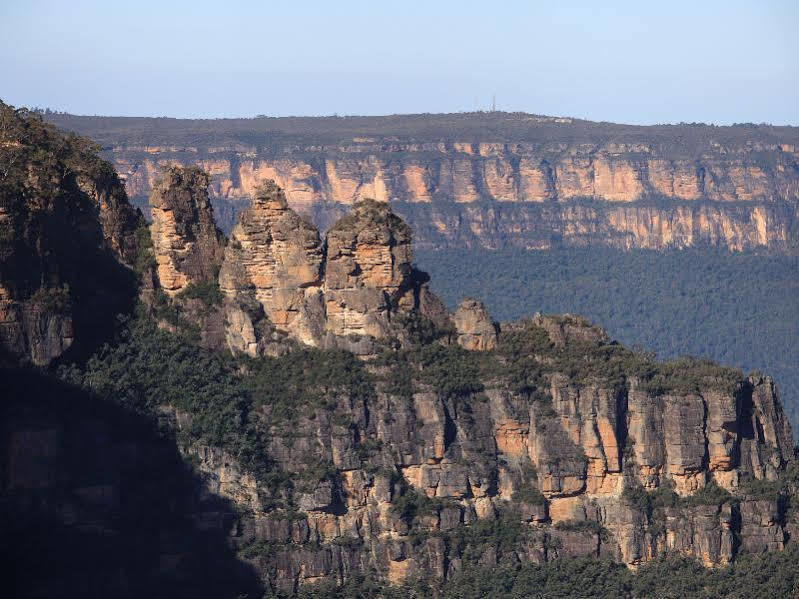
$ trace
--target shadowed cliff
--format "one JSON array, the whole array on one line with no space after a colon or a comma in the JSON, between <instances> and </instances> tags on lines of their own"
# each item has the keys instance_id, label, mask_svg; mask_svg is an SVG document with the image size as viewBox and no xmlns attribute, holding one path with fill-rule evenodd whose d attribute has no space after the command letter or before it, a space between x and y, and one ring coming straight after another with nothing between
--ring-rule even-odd
<instances>
[{"instance_id":1,"label":"shadowed cliff","mask_svg":"<svg viewBox=\"0 0 799 599\"><path fill-rule=\"evenodd\" d=\"M35 371L2 369L3 400L0 404L1 479L2 513L0 531L6 592L15 597L81 596L86 597L223 597L260 596L258 575L236 559L227 541L236 511L230 501L204 491L202 477L182 460L169 433L159 432L157 421Z\"/></svg>"}]
</instances>

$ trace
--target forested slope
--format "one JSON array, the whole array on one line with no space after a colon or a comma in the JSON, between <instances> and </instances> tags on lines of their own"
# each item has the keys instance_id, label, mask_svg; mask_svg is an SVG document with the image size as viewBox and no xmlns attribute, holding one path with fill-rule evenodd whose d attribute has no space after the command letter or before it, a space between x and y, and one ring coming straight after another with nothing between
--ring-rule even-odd
<instances>
[{"instance_id":1,"label":"forested slope","mask_svg":"<svg viewBox=\"0 0 799 599\"><path fill-rule=\"evenodd\" d=\"M796 429L799 415L799 258L724 252L708 248L670 252L638 251L624 252L603 248L547 250L543 251L507 251L466 250L416 251L419 266L431 273L434 288L452 307L464 296L482 297L496 320L510 320L532 312L555 313L569 312L584 315L608 330L611 336L626 344L641 346L665 358L688 354L708 357L747 370L760 369L773 375L780 389L782 399Z\"/></svg>"}]
</instances>

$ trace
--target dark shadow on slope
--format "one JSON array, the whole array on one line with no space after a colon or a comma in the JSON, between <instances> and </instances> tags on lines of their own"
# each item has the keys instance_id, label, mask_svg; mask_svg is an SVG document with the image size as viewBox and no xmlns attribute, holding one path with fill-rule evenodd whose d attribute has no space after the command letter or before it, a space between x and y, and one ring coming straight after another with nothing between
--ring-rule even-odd
<instances>
[{"instance_id":1,"label":"dark shadow on slope","mask_svg":"<svg viewBox=\"0 0 799 599\"><path fill-rule=\"evenodd\" d=\"M96 398L36 371L0 369L0 562L7 571L3 577L4 597L259 597L263 593L259 578L249 565L237 560L227 541L236 518L232 504L222 498L201 493L199 477L183 462L172 439L159 433L151 420L126 412L118 406Z\"/></svg>"}]
</instances>

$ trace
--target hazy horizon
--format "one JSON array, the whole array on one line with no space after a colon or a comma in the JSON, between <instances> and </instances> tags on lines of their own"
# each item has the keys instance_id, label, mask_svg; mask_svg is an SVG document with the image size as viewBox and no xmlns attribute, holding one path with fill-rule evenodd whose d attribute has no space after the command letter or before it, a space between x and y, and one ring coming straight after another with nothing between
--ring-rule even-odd
<instances>
[{"instance_id":1,"label":"hazy horizon","mask_svg":"<svg viewBox=\"0 0 799 599\"><path fill-rule=\"evenodd\" d=\"M368 116L459 113L490 109L495 96L498 110L642 125L679 122L799 124L799 40L793 33L799 21L799 4L783 0L760 2L673 2L660 7L624 1L601 6L582 1L559 7L514 1L491 5L474 2L404 3L398 8L351 0L334 4L307 2L300 6L230 0L223 5L209 1L115 5L92 1L68 3L36 0L7 2L0 6L1 99L14 105L46 108L81 115L193 118L248 118L256 116Z\"/></svg>"}]
</instances>

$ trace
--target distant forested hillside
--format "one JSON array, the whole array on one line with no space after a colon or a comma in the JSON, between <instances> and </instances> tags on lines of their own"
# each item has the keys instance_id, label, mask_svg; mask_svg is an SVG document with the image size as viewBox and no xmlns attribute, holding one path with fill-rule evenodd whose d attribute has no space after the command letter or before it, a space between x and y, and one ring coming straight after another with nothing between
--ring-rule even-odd
<instances>
[{"instance_id":1,"label":"distant forested hillside","mask_svg":"<svg viewBox=\"0 0 799 599\"><path fill-rule=\"evenodd\" d=\"M796 433L799 428L799 258L729 253L707 248L662 253L651 251L624 252L603 248L542 251L508 250L504 251L466 250L416 251L418 266L431 273L434 288L451 307L466 295L483 298L496 320L510 320L536 312L551 313L569 312L584 315L608 330L611 336L628 345L638 344L664 358L685 354L704 356L747 370L759 369L775 378Z\"/></svg>"}]
</instances>

